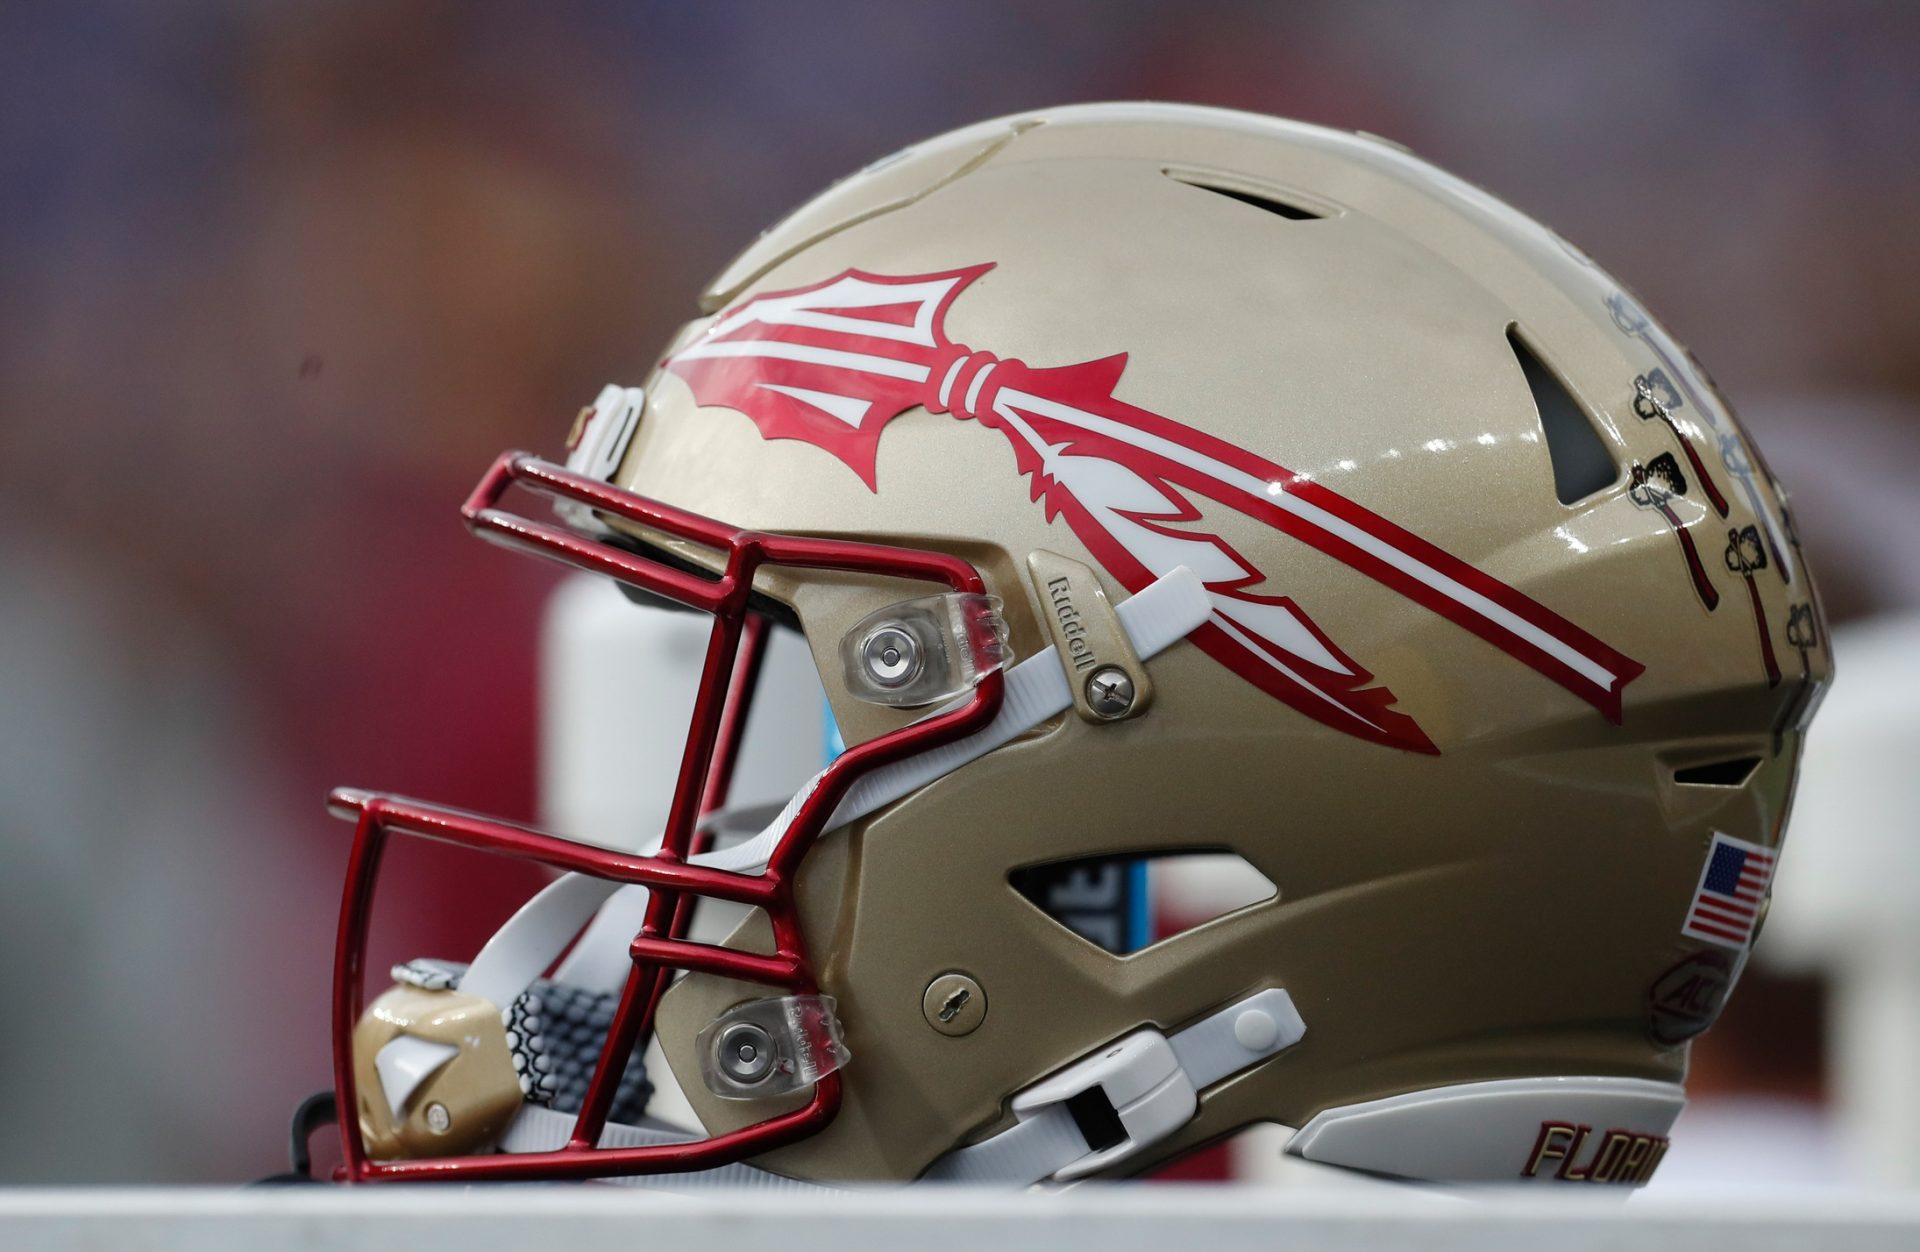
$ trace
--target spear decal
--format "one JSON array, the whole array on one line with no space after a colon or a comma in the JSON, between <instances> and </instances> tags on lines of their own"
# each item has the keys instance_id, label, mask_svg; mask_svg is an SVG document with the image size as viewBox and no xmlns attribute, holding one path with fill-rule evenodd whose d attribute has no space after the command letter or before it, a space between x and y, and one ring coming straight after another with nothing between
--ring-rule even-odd
<instances>
[{"instance_id":1,"label":"spear decal","mask_svg":"<svg viewBox=\"0 0 1920 1252\"><path fill-rule=\"evenodd\" d=\"M1190 638L1214 659L1257 687L1320 722L1367 740L1415 751L1438 751L1412 717L1393 708L1395 697L1332 641L1290 597L1257 591L1270 576L1206 526L1196 499L1206 499L1264 523L1363 573L1502 649L1619 721L1622 691L1644 668L1537 602L1353 501L1246 449L1114 398L1127 355L1043 369L950 340L943 323L954 298L992 267L989 263L941 273L895 277L850 270L815 286L754 297L717 315L704 335L667 357L662 366L687 382L698 404L736 409L753 420L764 437L802 439L835 454L875 491L877 437L893 416L920 407L1000 431L1048 518L1063 519L1109 573L1133 592L1180 564L1192 567L1209 589L1215 612Z\"/></svg>"}]
</instances>

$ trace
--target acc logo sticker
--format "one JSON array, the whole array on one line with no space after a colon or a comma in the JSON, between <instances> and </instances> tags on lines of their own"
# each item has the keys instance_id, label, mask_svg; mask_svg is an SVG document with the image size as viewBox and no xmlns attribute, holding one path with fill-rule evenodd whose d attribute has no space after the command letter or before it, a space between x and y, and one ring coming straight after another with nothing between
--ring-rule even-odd
<instances>
[{"instance_id":1,"label":"acc logo sticker","mask_svg":"<svg viewBox=\"0 0 1920 1252\"><path fill-rule=\"evenodd\" d=\"M1737 974L1732 956L1716 951L1700 951L1690 955L1663 973L1648 990L1648 1035L1656 1043L1664 1047L1676 1047L1708 1029L1718 1017Z\"/></svg>"}]
</instances>

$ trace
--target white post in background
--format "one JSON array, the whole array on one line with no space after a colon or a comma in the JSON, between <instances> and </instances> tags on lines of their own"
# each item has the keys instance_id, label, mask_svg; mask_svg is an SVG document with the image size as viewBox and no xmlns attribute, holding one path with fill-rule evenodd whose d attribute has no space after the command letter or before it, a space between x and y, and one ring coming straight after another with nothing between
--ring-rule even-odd
<instances>
[{"instance_id":1,"label":"white post in background","mask_svg":"<svg viewBox=\"0 0 1920 1252\"><path fill-rule=\"evenodd\" d=\"M571 576L557 588L547 607L541 646L540 803L543 823L567 836L632 851L653 845L664 828L713 619L707 614L634 604L609 579L585 574ZM823 764L823 695L807 645L795 632L773 630L732 790L731 804L783 803Z\"/></svg>"},{"instance_id":2,"label":"white post in background","mask_svg":"<svg viewBox=\"0 0 1920 1252\"><path fill-rule=\"evenodd\" d=\"M1828 1071L1836 1144L1843 1154L1846 1182L1920 1186L1920 615L1868 620L1835 634L1836 681L1813 725L1773 902L1755 957L1778 969L1821 971L1830 978Z\"/></svg>"}]
</instances>

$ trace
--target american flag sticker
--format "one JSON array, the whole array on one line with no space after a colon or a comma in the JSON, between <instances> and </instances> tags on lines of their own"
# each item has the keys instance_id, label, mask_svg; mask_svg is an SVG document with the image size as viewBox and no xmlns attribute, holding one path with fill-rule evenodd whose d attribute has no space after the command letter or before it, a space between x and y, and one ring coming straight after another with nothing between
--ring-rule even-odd
<instances>
[{"instance_id":1,"label":"american flag sticker","mask_svg":"<svg viewBox=\"0 0 1920 1252\"><path fill-rule=\"evenodd\" d=\"M1743 952L1749 944L1774 870L1775 852L1715 831L1700 879L1682 929L1682 934Z\"/></svg>"}]
</instances>

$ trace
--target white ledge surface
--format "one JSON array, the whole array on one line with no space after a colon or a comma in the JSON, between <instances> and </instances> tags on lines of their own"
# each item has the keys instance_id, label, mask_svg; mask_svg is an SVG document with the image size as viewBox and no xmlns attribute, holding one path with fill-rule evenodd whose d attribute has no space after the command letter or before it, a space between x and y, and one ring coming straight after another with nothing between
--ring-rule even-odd
<instances>
[{"instance_id":1,"label":"white ledge surface","mask_svg":"<svg viewBox=\"0 0 1920 1252\"><path fill-rule=\"evenodd\" d=\"M981 1252L1070 1249L1074 1252L1274 1252L1278 1250L1468 1252L1686 1249L1690 1252L1843 1252L1920 1249L1920 1194L1824 1191L1621 1196L1380 1189L1321 1190L1157 1185L1086 1187L1049 1195L944 1188L801 1196L714 1192L687 1196L583 1186L468 1189L431 1185L411 1187L133 1190L95 1189L0 1190L0 1246L14 1252L35 1249L331 1250L377 1248L438 1252L563 1248L570 1252L708 1252Z\"/></svg>"}]
</instances>

